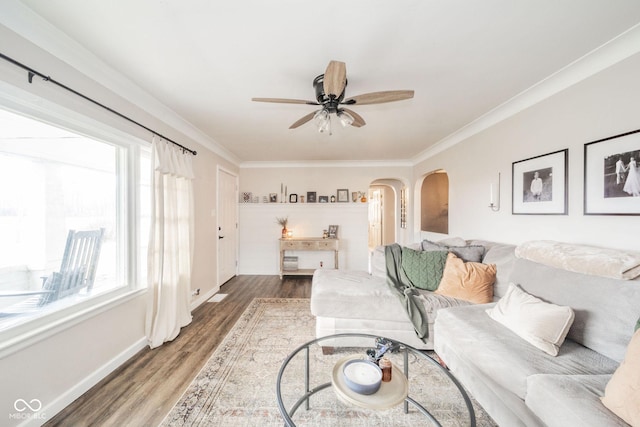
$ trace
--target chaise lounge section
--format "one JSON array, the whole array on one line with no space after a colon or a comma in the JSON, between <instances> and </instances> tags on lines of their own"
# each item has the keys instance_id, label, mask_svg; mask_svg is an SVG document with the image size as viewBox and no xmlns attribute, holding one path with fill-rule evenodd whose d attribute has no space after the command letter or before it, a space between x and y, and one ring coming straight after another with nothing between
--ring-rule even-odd
<instances>
[{"instance_id":1,"label":"chaise lounge section","mask_svg":"<svg viewBox=\"0 0 640 427\"><path fill-rule=\"evenodd\" d=\"M397 296L387 284L387 278L384 247L377 247L372 253L370 260L370 272L347 270L320 269L315 271L312 284L311 303L311 312L316 318L316 336L320 337L342 333L354 333L377 334L400 341L419 349L430 350L434 348L434 323L438 312L441 308L468 305L472 302L420 289L416 290L425 308L428 333L424 340L418 338L414 328ZM459 237L438 242L443 250L453 249L461 256L479 261L484 258L486 264L496 264L496 283L503 282L507 279L513 260L514 246L484 241L475 241L467 242ZM419 250L423 247L423 243L407 246L412 250Z\"/></svg>"}]
</instances>

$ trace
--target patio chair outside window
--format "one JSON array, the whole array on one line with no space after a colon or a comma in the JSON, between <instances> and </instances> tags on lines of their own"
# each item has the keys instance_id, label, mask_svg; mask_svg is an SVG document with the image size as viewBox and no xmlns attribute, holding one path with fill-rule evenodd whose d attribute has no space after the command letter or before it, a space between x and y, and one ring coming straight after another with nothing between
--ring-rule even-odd
<instances>
[{"instance_id":1,"label":"patio chair outside window","mask_svg":"<svg viewBox=\"0 0 640 427\"><path fill-rule=\"evenodd\" d=\"M104 232L104 228L96 230L86 231L70 230L68 236L60 270L44 278L42 290L38 291L18 291L0 294L0 297L7 297L30 296L30 297L16 304L6 307L0 311L0 317L33 312L46 305L64 298L77 294L84 289L87 294L91 292L94 283Z\"/></svg>"}]
</instances>

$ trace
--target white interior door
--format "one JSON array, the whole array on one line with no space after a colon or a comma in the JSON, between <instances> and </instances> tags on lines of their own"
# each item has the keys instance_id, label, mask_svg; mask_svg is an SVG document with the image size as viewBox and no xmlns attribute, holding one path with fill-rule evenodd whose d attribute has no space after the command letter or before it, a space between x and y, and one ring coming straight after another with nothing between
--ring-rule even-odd
<instances>
[{"instance_id":1,"label":"white interior door","mask_svg":"<svg viewBox=\"0 0 640 427\"><path fill-rule=\"evenodd\" d=\"M237 207L238 193L237 176L218 167L217 179L218 183L218 197L217 201L218 221L218 243L217 247L218 267L218 286L220 286L237 274L237 268L238 214Z\"/></svg>"},{"instance_id":2,"label":"white interior door","mask_svg":"<svg viewBox=\"0 0 640 427\"><path fill-rule=\"evenodd\" d=\"M369 247L373 248L382 244L382 192L378 189L371 189L369 192Z\"/></svg>"}]
</instances>

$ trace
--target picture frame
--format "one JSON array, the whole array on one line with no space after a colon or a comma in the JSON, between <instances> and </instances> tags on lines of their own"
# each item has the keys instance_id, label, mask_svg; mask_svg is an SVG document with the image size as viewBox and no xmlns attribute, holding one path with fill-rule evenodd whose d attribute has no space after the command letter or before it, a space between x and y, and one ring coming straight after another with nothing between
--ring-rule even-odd
<instances>
[{"instance_id":1,"label":"picture frame","mask_svg":"<svg viewBox=\"0 0 640 427\"><path fill-rule=\"evenodd\" d=\"M512 163L512 214L516 215L520 214L557 215L568 215L568 149L561 150L522 160Z\"/></svg>"},{"instance_id":2,"label":"picture frame","mask_svg":"<svg viewBox=\"0 0 640 427\"><path fill-rule=\"evenodd\" d=\"M338 238L337 237L338 231L338 225L329 225L328 228L328 237L334 239Z\"/></svg>"},{"instance_id":3,"label":"picture frame","mask_svg":"<svg viewBox=\"0 0 640 427\"><path fill-rule=\"evenodd\" d=\"M269 196L269 202L272 203L277 203L277 193L270 193Z\"/></svg>"},{"instance_id":4,"label":"picture frame","mask_svg":"<svg viewBox=\"0 0 640 427\"><path fill-rule=\"evenodd\" d=\"M252 192L242 192L241 195L241 202L244 203L252 203L253 195L252 197Z\"/></svg>"},{"instance_id":5,"label":"picture frame","mask_svg":"<svg viewBox=\"0 0 640 427\"><path fill-rule=\"evenodd\" d=\"M298 202L298 198L297 194L293 193L289 195L289 203L296 203Z\"/></svg>"},{"instance_id":6,"label":"picture frame","mask_svg":"<svg viewBox=\"0 0 640 427\"><path fill-rule=\"evenodd\" d=\"M584 192L583 209L584 215L640 215L640 165L640 129L620 134L584 144Z\"/></svg>"},{"instance_id":7,"label":"picture frame","mask_svg":"<svg viewBox=\"0 0 640 427\"><path fill-rule=\"evenodd\" d=\"M337 190L337 194L336 196L337 202L344 203L348 203L349 201L349 193L348 189L339 189Z\"/></svg>"},{"instance_id":8,"label":"picture frame","mask_svg":"<svg viewBox=\"0 0 640 427\"><path fill-rule=\"evenodd\" d=\"M327 196L319 196L319 203L328 203L329 201L329 197Z\"/></svg>"},{"instance_id":9,"label":"picture frame","mask_svg":"<svg viewBox=\"0 0 640 427\"><path fill-rule=\"evenodd\" d=\"M307 192L307 203L316 203L316 192Z\"/></svg>"}]
</instances>

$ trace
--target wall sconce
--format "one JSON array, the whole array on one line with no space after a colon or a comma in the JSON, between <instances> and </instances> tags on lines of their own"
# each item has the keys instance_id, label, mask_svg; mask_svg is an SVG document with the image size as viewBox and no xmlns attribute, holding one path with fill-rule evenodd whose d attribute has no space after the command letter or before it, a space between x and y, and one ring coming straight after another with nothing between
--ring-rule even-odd
<instances>
[{"instance_id":1,"label":"wall sconce","mask_svg":"<svg viewBox=\"0 0 640 427\"><path fill-rule=\"evenodd\" d=\"M496 212L500 210L500 180L501 176L498 172L497 193L496 191L497 198L494 199L494 185L490 183L490 203L488 207L493 211Z\"/></svg>"}]
</instances>

